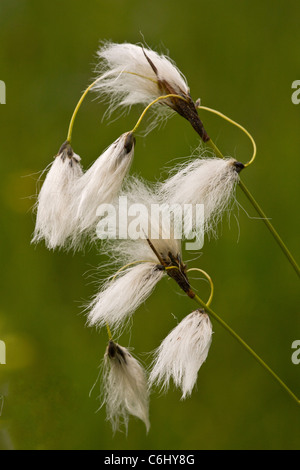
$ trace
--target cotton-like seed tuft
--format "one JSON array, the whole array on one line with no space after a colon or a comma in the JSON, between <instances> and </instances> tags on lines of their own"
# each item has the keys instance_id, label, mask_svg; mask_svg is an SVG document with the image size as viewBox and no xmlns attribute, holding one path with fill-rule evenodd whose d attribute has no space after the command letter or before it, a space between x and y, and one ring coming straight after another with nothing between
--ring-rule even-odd
<instances>
[{"instance_id":1,"label":"cotton-like seed tuft","mask_svg":"<svg viewBox=\"0 0 300 470\"><path fill-rule=\"evenodd\" d=\"M96 224L99 219L97 212L98 207L102 204L109 204L113 202L121 188L124 180L130 168L134 154L135 137L129 132L124 134L113 143L78 180L73 192L73 215L76 221L77 229L76 235L81 235L87 233L95 237Z\"/></svg>"},{"instance_id":2,"label":"cotton-like seed tuft","mask_svg":"<svg viewBox=\"0 0 300 470\"><path fill-rule=\"evenodd\" d=\"M69 143L67 141L60 149L58 154L51 165L38 196L36 207L37 209L36 224L32 242L36 243L44 239L47 247L51 249L64 247L76 229L76 222L73 215L72 194L79 180L83 173L80 163L80 157L74 153Z\"/></svg>"},{"instance_id":3,"label":"cotton-like seed tuft","mask_svg":"<svg viewBox=\"0 0 300 470\"><path fill-rule=\"evenodd\" d=\"M114 434L120 427L124 423L127 434L128 427L129 415L133 415L142 420L145 424L148 433L150 427L149 416L149 395L145 371L139 362L131 355L127 349L110 340L105 354L103 367L102 394L102 406L106 405L107 418L111 423Z\"/></svg>"},{"instance_id":4,"label":"cotton-like seed tuft","mask_svg":"<svg viewBox=\"0 0 300 470\"><path fill-rule=\"evenodd\" d=\"M170 97L160 101L155 108L158 115L166 107L173 110L188 120L194 128L205 141L208 137L198 116L197 110L190 94L186 79L173 62L167 57L148 48L128 43L119 44L107 42L98 50L98 56L100 60L97 71L99 79L93 88L102 96L109 98L109 113L120 107L130 107L136 104L146 105L161 96L177 94L182 98Z\"/></svg>"},{"instance_id":5,"label":"cotton-like seed tuft","mask_svg":"<svg viewBox=\"0 0 300 470\"><path fill-rule=\"evenodd\" d=\"M182 400L191 394L197 380L198 371L207 358L212 338L212 326L208 315L202 310L196 310L184 318L169 334L163 341L155 352L155 357L149 379L150 386L156 384L161 386L163 390L167 390L170 384L170 379L173 379L175 386L181 388L182 392Z\"/></svg>"},{"instance_id":6,"label":"cotton-like seed tuft","mask_svg":"<svg viewBox=\"0 0 300 470\"><path fill-rule=\"evenodd\" d=\"M147 299L156 285L163 276L164 273L158 269L155 263L146 262L128 268L119 273L115 279L107 281L91 303L89 307L88 322L90 326L104 327L107 323L112 329L116 330L120 328L143 302Z\"/></svg>"},{"instance_id":7,"label":"cotton-like seed tuft","mask_svg":"<svg viewBox=\"0 0 300 470\"><path fill-rule=\"evenodd\" d=\"M187 212L185 222L186 226L195 229L203 226L205 234L216 234L216 228L221 219L224 212L230 209L234 198L235 187L239 180L238 171L238 162L232 158L221 159L217 158L196 158L187 163L176 167L171 176L164 182L160 185L160 195L162 201L169 201L169 203L179 204L183 207L188 204L194 207L198 204L204 204L204 220L197 218L196 213ZM203 214L199 211L199 218Z\"/></svg>"}]
</instances>

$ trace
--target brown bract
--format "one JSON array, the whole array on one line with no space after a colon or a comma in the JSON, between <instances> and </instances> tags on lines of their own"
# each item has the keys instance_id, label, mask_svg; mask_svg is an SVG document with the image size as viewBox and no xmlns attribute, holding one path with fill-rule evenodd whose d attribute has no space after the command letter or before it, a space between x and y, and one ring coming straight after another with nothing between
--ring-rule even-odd
<instances>
[{"instance_id":1,"label":"brown bract","mask_svg":"<svg viewBox=\"0 0 300 470\"><path fill-rule=\"evenodd\" d=\"M195 104L190 95L181 89L175 88L167 81L165 79L161 79L159 75L158 70L152 61L147 55L143 48L143 52L149 64L156 75L158 83L158 86L162 94L162 95L169 94L176 94L182 96L183 99L174 97L171 97L164 101L165 104L170 107L180 115L189 121L194 129L200 136L203 141L206 142L211 139L210 138L205 130L202 122L199 117Z\"/></svg>"}]
</instances>

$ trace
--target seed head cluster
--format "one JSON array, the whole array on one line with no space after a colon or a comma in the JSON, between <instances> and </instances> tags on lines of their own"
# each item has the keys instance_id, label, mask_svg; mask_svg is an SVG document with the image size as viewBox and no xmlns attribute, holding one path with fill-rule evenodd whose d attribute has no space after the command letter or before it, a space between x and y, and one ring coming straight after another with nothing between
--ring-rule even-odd
<instances>
[{"instance_id":1,"label":"seed head cluster","mask_svg":"<svg viewBox=\"0 0 300 470\"><path fill-rule=\"evenodd\" d=\"M217 227L224 213L232 208L241 164L232 158L221 159L202 155L188 159L185 163L174 167L164 181L152 184L135 175L129 175L132 162L136 153L134 131L126 131L113 142L88 169L84 170L79 156L75 154L69 141L63 144L50 166L46 168L46 177L37 198L36 211L36 224L32 241L36 243L44 240L48 249L81 249L86 242L94 242L96 234L100 237L98 205L110 204L118 210L119 196L126 197L131 205L142 205L149 208L161 203L166 209L165 213L149 218L149 211L139 219L141 237L103 241L102 248L110 258L111 265L118 266L117 270L99 286L98 292L86 307L88 326L108 329L109 339L102 364L100 403L105 407L114 432L124 425L127 432L129 416L135 416L143 421L148 432L150 426L149 415L149 396L151 388L157 386L165 392L172 382L181 390L182 399L188 398L195 387L199 370L207 358L212 338L212 325L206 310L196 310L188 314L172 330L155 350L150 367L147 371L128 349L122 346L115 340L129 324L136 310L146 301L162 278L167 276L175 281L181 290L191 298L195 296L189 280L187 267L183 260L181 244L184 234L178 237L179 214L175 213L169 219L168 207L172 204L179 206L204 204L204 230L206 235L217 234ZM153 107L153 118L158 118L162 115L176 113L188 121L205 143L209 138L199 117L185 77L170 58L141 45L106 43L102 44L98 52L97 79L93 88L100 98L108 104L108 115L121 108L128 110L134 105L148 106L153 100L158 100ZM118 233L124 232L124 218L118 216ZM197 230L197 220L188 220L189 225ZM162 219L169 220L167 226L162 224ZM159 321L155 320L158 329Z\"/></svg>"}]
</instances>

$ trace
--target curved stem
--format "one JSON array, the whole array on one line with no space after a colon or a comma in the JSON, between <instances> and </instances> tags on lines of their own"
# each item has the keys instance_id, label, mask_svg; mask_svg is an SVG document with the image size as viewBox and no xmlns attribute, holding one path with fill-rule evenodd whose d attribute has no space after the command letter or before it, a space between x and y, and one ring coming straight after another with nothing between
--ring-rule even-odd
<instances>
[{"instance_id":1,"label":"curved stem","mask_svg":"<svg viewBox=\"0 0 300 470\"><path fill-rule=\"evenodd\" d=\"M93 83L91 83L83 93L76 106L73 112L70 122L68 131L67 140L71 144L72 132L76 116L81 105L86 96L91 89L102 77L98 77Z\"/></svg>"},{"instance_id":2,"label":"curved stem","mask_svg":"<svg viewBox=\"0 0 300 470\"><path fill-rule=\"evenodd\" d=\"M244 183L240 179L238 185L244 193L256 211L262 219L268 229L277 243L299 277L300 277L300 269L296 261L287 247L274 227L264 212L248 189ZM213 150L217 157L224 159L224 156L218 148L211 139L205 143Z\"/></svg>"},{"instance_id":3,"label":"curved stem","mask_svg":"<svg viewBox=\"0 0 300 470\"><path fill-rule=\"evenodd\" d=\"M253 148L253 153L251 158L248 162L244 164L244 167L248 167L251 163L252 164L256 156L257 150L256 144L254 139L250 133L240 124L230 118L222 113L214 109L207 107L199 105L196 108L208 111L219 116L230 123L237 127L244 132L251 141ZM212 145L216 148L214 144Z\"/></svg>"},{"instance_id":4,"label":"curved stem","mask_svg":"<svg viewBox=\"0 0 300 470\"><path fill-rule=\"evenodd\" d=\"M211 290L209 299L208 300L206 303L207 306L209 307L212 301L214 292L214 286L213 282L211 278L206 271L203 270L199 268L189 268L187 271L187 273L192 271L196 271L200 272L205 275L205 276L209 282Z\"/></svg>"},{"instance_id":5,"label":"curved stem","mask_svg":"<svg viewBox=\"0 0 300 470\"><path fill-rule=\"evenodd\" d=\"M138 260L129 263L123 266L119 269L117 271L113 276L112 279L112 283L115 280L119 273L126 269L127 268L133 265L141 263L152 263L153 265L153 261L145 260Z\"/></svg>"},{"instance_id":6,"label":"curved stem","mask_svg":"<svg viewBox=\"0 0 300 470\"><path fill-rule=\"evenodd\" d=\"M102 79L103 79L103 76L100 76L86 88L78 102L73 112L69 125L67 137L67 141L71 144L72 134L73 128L76 116L83 101L88 93L93 87L96 83ZM158 83L156 81L148 77L132 72L127 71L123 71L122 73L126 73L138 76L141 78L147 79L156 83Z\"/></svg>"},{"instance_id":7,"label":"curved stem","mask_svg":"<svg viewBox=\"0 0 300 470\"><path fill-rule=\"evenodd\" d=\"M194 300L209 314L224 328L230 333L230 335L234 337L242 346L268 373L272 375L272 376L289 395L296 401L299 406L300 402L298 398L279 377L263 360L232 328L211 309L208 305L203 302L201 298L195 295Z\"/></svg>"},{"instance_id":8,"label":"curved stem","mask_svg":"<svg viewBox=\"0 0 300 470\"><path fill-rule=\"evenodd\" d=\"M132 130L131 132L133 133L136 132L136 131L140 124L146 113L152 106L153 105L160 101L164 99L171 98L177 98L187 101L185 98L177 94L169 94L161 96L160 96L147 105L146 107L139 118L136 124Z\"/></svg>"}]
</instances>

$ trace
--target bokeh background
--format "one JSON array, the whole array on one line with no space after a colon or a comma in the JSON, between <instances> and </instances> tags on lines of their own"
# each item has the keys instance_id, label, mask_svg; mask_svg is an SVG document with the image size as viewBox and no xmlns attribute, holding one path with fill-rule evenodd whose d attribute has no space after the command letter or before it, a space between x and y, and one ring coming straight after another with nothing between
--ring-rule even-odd
<instances>
[{"instance_id":1,"label":"bokeh background","mask_svg":"<svg viewBox=\"0 0 300 470\"><path fill-rule=\"evenodd\" d=\"M300 5L296 0L290 2L221 0L205 1L65 0L0 0L0 77L7 85L7 104L0 107L1 203L0 339L6 342L8 364L0 366L0 393L5 397L0 423L0 449L299 449L299 408L268 374L218 324L214 324L213 342L206 362L199 373L197 389L187 401L180 401L180 392L172 387L165 396L153 391L150 408L151 428L147 436L143 423L132 417L128 435L119 432L113 437L104 409L98 410L99 382L90 395L106 345L106 334L86 327L82 306L96 291L106 257L96 245L83 253L49 252L42 243L36 247L29 244L35 223L32 211L39 172L49 164L66 136L70 116L81 93L94 76L95 54L100 40L139 42L144 39L149 46L170 55L187 77L193 98L201 98L203 105L216 108L246 126L256 139L258 152L255 164L242 173L242 178L256 197L295 256L299 259L299 191L300 107L291 103L292 81L299 79ZM241 207L228 222L225 217L218 240L206 241L202 253L186 253L186 261L201 255L188 266L198 266L209 272L215 283L214 309L267 361L296 394L300 395L299 366L292 363L292 341L300 339L298 279L295 273L240 190L236 194ZM120 339L121 344L133 347L136 355L148 366L148 355L184 315L195 307L171 282L163 280L149 299L135 314L132 330ZM190 155L199 144L198 136L184 119L174 116L165 126L144 137L138 137L133 171L152 181L160 178L162 169ZM141 111L140 107L132 109L129 115L110 123L102 118L106 108L92 95L84 102L75 124L72 144L86 169L118 135L132 128ZM250 158L251 146L243 134L217 117L206 113L202 118L209 133L224 153L245 162ZM204 299L209 291L205 281L193 280L195 287Z\"/></svg>"}]
</instances>

